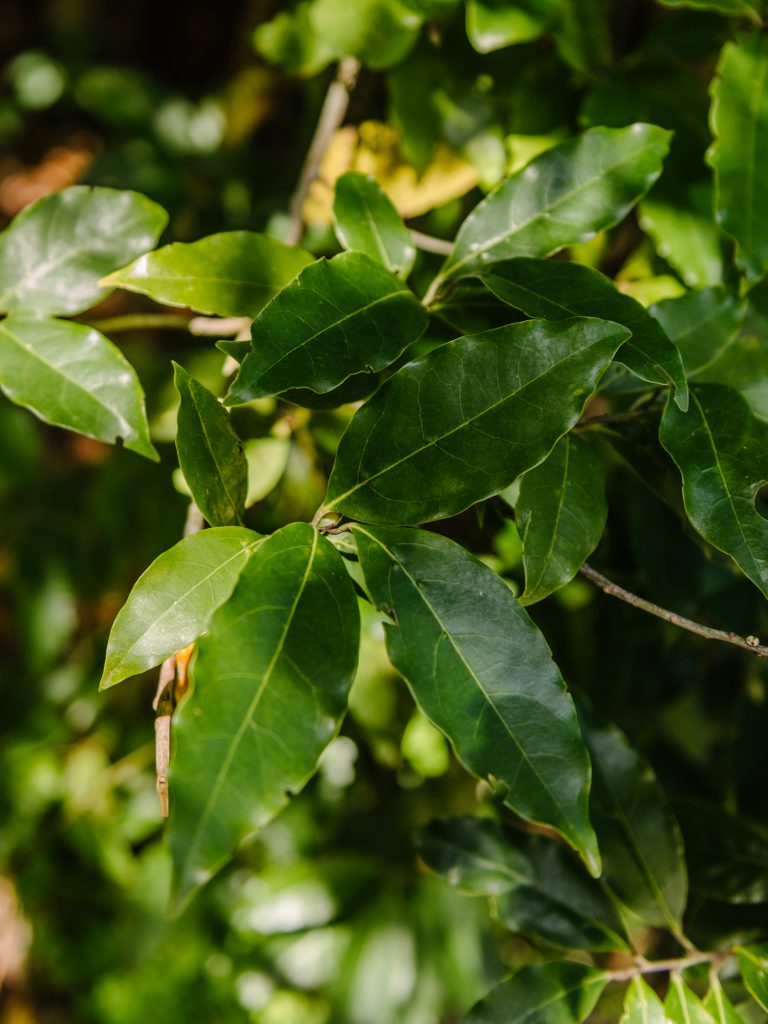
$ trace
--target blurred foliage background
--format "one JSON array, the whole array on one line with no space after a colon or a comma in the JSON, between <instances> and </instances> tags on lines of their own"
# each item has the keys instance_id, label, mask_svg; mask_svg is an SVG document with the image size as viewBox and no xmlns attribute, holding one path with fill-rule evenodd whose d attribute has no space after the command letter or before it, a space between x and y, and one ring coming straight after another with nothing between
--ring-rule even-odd
<instances>
[{"instance_id":1,"label":"blurred foliage background","mask_svg":"<svg viewBox=\"0 0 768 1024\"><path fill-rule=\"evenodd\" d=\"M100 696L96 691L109 626L142 569L181 535L187 500L174 489L172 357L213 387L223 359L209 339L145 330L118 338L142 377L161 466L41 424L17 407L0 402L0 687L0 1021L4 1024L143 1024L148 1021L289 1024L432 1024L452 1021L508 969L537 955L492 919L485 902L459 896L427 872L414 849L414 832L437 814L472 812L495 797L465 774L387 666L378 617L364 608L364 655L343 734L329 749L318 778L207 888L179 922L165 920L168 867L154 787L152 675ZM307 27L306 6L265 0L102 3L91 0L5 0L0 19L0 219L3 224L36 197L77 182L136 189L165 205L171 216L166 242L242 228L283 234L288 205L338 54ZM305 244L317 254L335 251L329 207L334 178L350 167L374 173L415 229L449 239L469 207L499 179L580 126L648 120L676 130L670 168L655 192L656 205L694 217L706 199L707 85L729 24L715 15L667 10L639 0L567 0L555 32L542 25L528 41L467 26L464 5L432 0L424 23L397 2L345 2L313 0L363 38L366 65L305 207ZM760 662L674 631L576 582L533 609L567 679L628 732L674 796L709 796L760 818L766 813L765 671ZM598 556L660 603L748 634L767 624L763 600L753 586L704 553L671 512L613 456L608 531ZM333 450L352 408L308 413L270 399L240 413L258 485L248 525L266 532L290 520L310 518L322 499ZM716 284L722 267L715 257L693 269L634 221L585 247L579 258L618 276L625 290L648 301L681 294L686 285ZM444 526L513 581L521 578L517 532L492 501L482 522L466 515ZM727 907L701 898L694 929L727 931ZM103 303L102 315L142 310L142 299L121 293ZM473 324L492 325L499 312L479 294ZM428 280L440 258L422 252L414 280ZM756 313L746 330L760 337L767 327Z\"/></svg>"}]
</instances>

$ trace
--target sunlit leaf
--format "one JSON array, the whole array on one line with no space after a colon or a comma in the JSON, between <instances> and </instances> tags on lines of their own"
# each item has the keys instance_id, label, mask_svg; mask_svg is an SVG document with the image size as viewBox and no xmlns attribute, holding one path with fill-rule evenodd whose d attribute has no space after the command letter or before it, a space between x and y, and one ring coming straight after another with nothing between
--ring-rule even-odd
<instances>
[{"instance_id":1,"label":"sunlit leaf","mask_svg":"<svg viewBox=\"0 0 768 1024\"><path fill-rule=\"evenodd\" d=\"M336 183L334 203L334 218L336 234L345 249L358 251L381 263L394 273L406 277L412 268L416 253L415 248L400 216L388 197L372 177L355 172L348 172L340 177Z\"/></svg>"}]
</instances>

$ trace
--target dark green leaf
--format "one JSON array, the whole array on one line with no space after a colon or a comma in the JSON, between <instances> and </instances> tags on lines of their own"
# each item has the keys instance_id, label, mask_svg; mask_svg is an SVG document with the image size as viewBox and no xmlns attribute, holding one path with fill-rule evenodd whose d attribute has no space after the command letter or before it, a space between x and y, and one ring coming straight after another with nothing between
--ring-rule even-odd
<instances>
[{"instance_id":1,"label":"dark green leaf","mask_svg":"<svg viewBox=\"0 0 768 1024\"><path fill-rule=\"evenodd\" d=\"M517 256L545 257L568 245L587 240L597 232L618 222L659 177L671 134L653 125L639 123L622 129L594 128L549 150L535 159L524 169L507 179L493 192L480 202L459 229L453 252L442 268L439 280L446 281L472 273L495 262Z\"/></svg>"},{"instance_id":2,"label":"dark green leaf","mask_svg":"<svg viewBox=\"0 0 768 1024\"><path fill-rule=\"evenodd\" d=\"M252 351L247 354L227 396L226 405L236 405L292 388L307 388L320 393L330 391L356 372L379 370L390 364L425 330L428 320L426 313L411 291L388 270L361 253L343 253L329 261L320 260L305 269L255 320L252 329Z\"/></svg>"},{"instance_id":3,"label":"dark green leaf","mask_svg":"<svg viewBox=\"0 0 768 1024\"><path fill-rule=\"evenodd\" d=\"M756 511L755 500L760 486L768 480L768 424L756 418L742 395L726 385L703 384L691 389L691 407L685 415L668 403L662 418L660 430L661 442L677 464L683 479L683 496L688 517L695 528L710 544L730 555L748 578L768 597L768 522Z\"/></svg>"},{"instance_id":4,"label":"dark green leaf","mask_svg":"<svg viewBox=\"0 0 768 1024\"><path fill-rule=\"evenodd\" d=\"M587 814L589 768L571 699L544 639L505 584L495 573L454 543L438 535L419 530L355 527L359 554L368 589L375 604L390 613L396 624L386 626L388 654L395 668L407 680L421 709L450 739L460 760L474 773L486 779L492 777L510 788L505 802L522 817L554 827L578 851L594 874L599 870L599 856Z\"/></svg>"},{"instance_id":5,"label":"dark green leaf","mask_svg":"<svg viewBox=\"0 0 768 1024\"><path fill-rule=\"evenodd\" d=\"M716 1024L698 996L688 987L679 974L673 973L670 978L670 982L664 1004L665 1015L670 1024Z\"/></svg>"},{"instance_id":6,"label":"dark green leaf","mask_svg":"<svg viewBox=\"0 0 768 1024\"><path fill-rule=\"evenodd\" d=\"M521 968L513 977L497 986L482 1000L474 1006L463 1020L463 1024L579 1024L589 1015L610 978L608 974L597 969L575 963L553 961Z\"/></svg>"},{"instance_id":7,"label":"dark green leaf","mask_svg":"<svg viewBox=\"0 0 768 1024\"><path fill-rule=\"evenodd\" d=\"M561 438L546 460L522 476L516 510L516 517L522 540L526 585L521 600L523 604L531 604L544 598L570 581L598 544L603 532L607 515L603 469L600 460L583 440L572 435Z\"/></svg>"},{"instance_id":8,"label":"dark green leaf","mask_svg":"<svg viewBox=\"0 0 768 1024\"><path fill-rule=\"evenodd\" d=\"M669 1024L664 1012L664 1007L659 997L643 978L638 976L632 979L625 993L624 1006L624 1011L619 1024Z\"/></svg>"},{"instance_id":9,"label":"dark green leaf","mask_svg":"<svg viewBox=\"0 0 768 1024\"><path fill-rule=\"evenodd\" d=\"M381 263L399 276L406 277L412 268L416 252L409 233L395 207L373 177L355 172L348 172L340 177L336 183L333 211L336 235L345 249L358 251Z\"/></svg>"},{"instance_id":10,"label":"dark green leaf","mask_svg":"<svg viewBox=\"0 0 768 1024\"><path fill-rule=\"evenodd\" d=\"M228 414L219 401L204 386L194 379L180 366L174 363L175 372L174 379L180 398L177 426L176 445L180 467L195 502L206 520L213 526L224 526L240 522L244 512L248 481L248 470L242 444L230 425Z\"/></svg>"},{"instance_id":11,"label":"dark green leaf","mask_svg":"<svg viewBox=\"0 0 768 1024\"><path fill-rule=\"evenodd\" d=\"M506 488L515 478L544 459L558 439L575 424L606 366L628 333L625 328L609 322L578 318L562 322L530 321L458 339L404 366L356 413L340 443L328 489L327 508L370 522L418 523L450 516Z\"/></svg>"},{"instance_id":12,"label":"dark green leaf","mask_svg":"<svg viewBox=\"0 0 768 1024\"><path fill-rule=\"evenodd\" d=\"M512 842L507 832L494 820L469 817L435 819L419 833L418 843L420 854L432 870L445 877L448 884L469 895L497 895L534 880L534 873L528 856Z\"/></svg>"},{"instance_id":13,"label":"dark green leaf","mask_svg":"<svg viewBox=\"0 0 768 1024\"><path fill-rule=\"evenodd\" d=\"M680 354L660 324L634 299L618 291L612 282L597 271L585 266L568 262L520 258L498 263L482 274L482 279L499 298L530 316L558 320L573 316L594 316L620 323L632 331L632 337L620 348L617 358L644 381L675 387L677 404L684 410L688 406L687 385Z\"/></svg>"},{"instance_id":14,"label":"dark green leaf","mask_svg":"<svg viewBox=\"0 0 768 1024\"><path fill-rule=\"evenodd\" d=\"M746 275L752 278L762 276L768 268L768 187L764 178L764 169L768 160L768 36L756 33L750 36L739 36L736 41L727 43L723 50L712 89L711 125L716 138L709 158L715 173L717 218L722 227L737 241L737 261Z\"/></svg>"},{"instance_id":15,"label":"dark green leaf","mask_svg":"<svg viewBox=\"0 0 768 1024\"><path fill-rule=\"evenodd\" d=\"M167 305L184 307L210 314L253 317L313 259L308 253L267 236L244 231L234 231L211 235L191 243L175 243L143 256L133 263L110 275L108 284L146 295Z\"/></svg>"},{"instance_id":16,"label":"dark green leaf","mask_svg":"<svg viewBox=\"0 0 768 1024\"><path fill-rule=\"evenodd\" d=\"M456 7L460 2L460 0L401 0L401 4L425 18L438 18Z\"/></svg>"},{"instance_id":17,"label":"dark green leaf","mask_svg":"<svg viewBox=\"0 0 768 1024\"><path fill-rule=\"evenodd\" d=\"M687 879L682 840L679 827L661 787L647 762L631 748L622 733L615 727L593 723L585 713L581 718L582 731L591 757L593 776L590 810L602 854L604 870L603 881L637 916L652 926L665 927L679 935L687 894Z\"/></svg>"},{"instance_id":18,"label":"dark green leaf","mask_svg":"<svg viewBox=\"0 0 768 1024\"><path fill-rule=\"evenodd\" d=\"M144 404L144 394L134 370L119 350L106 338L93 328L67 321L18 313L0 321L0 387L12 401L27 408L44 421L111 444L122 441L126 447L155 461L158 457L150 440Z\"/></svg>"},{"instance_id":19,"label":"dark green leaf","mask_svg":"<svg viewBox=\"0 0 768 1024\"><path fill-rule=\"evenodd\" d=\"M468 0L466 19L467 34L471 44L479 53L487 53L513 44L530 41L542 35L552 20L559 7L560 0L524 0L511 4L506 0Z\"/></svg>"},{"instance_id":20,"label":"dark green leaf","mask_svg":"<svg viewBox=\"0 0 768 1024\"><path fill-rule=\"evenodd\" d=\"M739 903L757 903L768 902L768 832L757 824L702 800L687 799L676 803L675 808L682 827L692 887L718 900Z\"/></svg>"},{"instance_id":21,"label":"dark green leaf","mask_svg":"<svg viewBox=\"0 0 768 1024\"><path fill-rule=\"evenodd\" d=\"M222 866L241 839L266 823L287 803L288 794L300 790L314 771L319 755L336 733L356 667L360 622L354 588L337 551L308 525L295 523L282 529L257 547L242 572L230 600L214 614L207 636L200 640L194 670L194 690L175 715L172 751L170 845L174 865L173 906L178 911L194 891Z\"/></svg>"},{"instance_id":22,"label":"dark green leaf","mask_svg":"<svg viewBox=\"0 0 768 1024\"><path fill-rule=\"evenodd\" d=\"M685 7L700 10L710 10L731 17L747 18L759 26L761 22L759 6L755 0L657 0L666 7L678 8Z\"/></svg>"},{"instance_id":23,"label":"dark green leaf","mask_svg":"<svg viewBox=\"0 0 768 1024\"><path fill-rule=\"evenodd\" d=\"M610 20L611 9L610 0L561 0L559 16L554 36L561 58L581 75L591 78L601 78L611 67L613 60Z\"/></svg>"},{"instance_id":24,"label":"dark green leaf","mask_svg":"<svg viewBox=\"0 0 768 1024\"><path fill-rule=\"evenodd\" d=\"M677 298L662 301L651 307L651 313L662 324L668 335L678 347L688 376L692 377L706 369L719 357L732 342L738 333L744 317L746 303L721 286L697 291L691 291Z\"/></svg>"},{"instance_id":25,"label":"dark green leaf","mask_svg":"<svg viewBox=\"0 0 768 1024\"><path fill-rule=\"evenodd\" d=\"M160 664L164 659L193 642L204 632L213 613L230 595L245 563L262 538L251 531L237 527L211 528L184 539L156 559L137 581L115 620L110 633L100 689L106 689L129 677Z\"/></svg>"},{"instance_id":26,"label":"dark green leaf","mask_svg":"<svg viewBox=\"0 0 768 1024\"><path fill-rule=\"evenodd\" d=\"M25 310L39 314L76 314L94 305L106 296L111 289L102 285L101 280L106 274L154 246L168 219L165 210L144 196L127 190L75 186L45 196L28 206L0 236L0 310Z\"/></svg>"},{"instance_id":27,"label":"dark green leaf","mask_svg":"<svg viewBox=\"0 0 768 1024\"><path fill-rule=\"evenodd\" d=\"M768 944L740 947L736 949L741 975L746 987L755 1000L766 1013L768 1013Z\"/></svg>"}]
</instances>

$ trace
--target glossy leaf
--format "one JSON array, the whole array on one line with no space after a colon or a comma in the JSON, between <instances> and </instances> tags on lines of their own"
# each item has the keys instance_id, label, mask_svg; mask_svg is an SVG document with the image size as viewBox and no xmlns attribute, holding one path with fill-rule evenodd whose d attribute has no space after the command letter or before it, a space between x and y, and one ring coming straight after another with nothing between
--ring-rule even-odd
<instances>
[{"instance_id":1,"label":"glossy leaf","mask_svg":"<svg viewBox=\"0 0 768 1024\"><path fill-rule=\"evenodd\" d=\"M299 248L289 246L268 236L245 231L233 231L210 235L191 243L174 243L142 257L109 276L107 284L149 296L162 304L188 308L207 314L253 317L312 260L311 255Z\"/></svg>"},{"instance_id":2,"label":"glossy leaf","mask_svg":"<svg viewBox=\"0 0 768 1024\"><path fill-rule=\"evenodd\" d=\"M755 1000L766 1013L768 1013L768 944L737 947L736 951L741 975L746 987Z\"/></svg>"},{"instance_id":3,"label":"glossy leaf","mask_svg":"<svg viewBox=\"0 0 768 1024\"><path fill-rule=\"evenodd\" d=\"M675 401L683 409L687 408L687 385L680 354L660 324L634 299L619 292L613 283L597 271L577 263L521 258L498 263L482 274L482 279L496 296L531 316L557 320L573 316L594 316L621 323L632 332L632 336L620 349L616 357L644 381L675 387Z\"/></svg>"},{"instance_id":4,"label":"glossy leaf","mask_svg":"<svg viewBox=\"0 0 768 1024\"><path fill-rule=\"evenodd\" d=\"M241 839L270 820L287 802L289 793L298 792L314 771L321 752L336 734L356 667L359 633L359 617L353 585L336 550L308 525L296 523L283 528L261 544L248 561L229 600L213 615L207 636L200 640L194 670L194 691L175 714L172 747L170 845L174 868L172 907L178 911L194 891L222 866Z\"/></svg>"},{"instance_id":5,"label":"glossy leaf","mask_svg":"<svg viewBox=\"0 0 768 1024\"><path fill-rule=\"evenodd\" d=\"M675 808L682 827L692 887L718 900L737 903L768 903L768 831L758 824L703 800L688 799L676 803Z\"/></svg>"},{"instance_id":6,"label":"glossy leaf","mask_svg":"<svg viewBox=\"0 0 768 1024\"><path fill-rule=\"evenodd\" d=\"M531 604L544 598L570 581L598 544L604 530L607 514L603 468L599 459L584 440L572 435L561 438L546 460L523 475L515 508L517 522L523 544L523 561L525 569L525 590L521 598L522 604Z\"/></svg>"},{"instance_id":7,"label":"glossy leaf","mask_svg":"<svg viewBox=\"0 0 768 1024\"><path fill-rule=\"evenodd\" d=\"M482 1000L474 1006L463 1020L463 1024L579 1024L590 1014L609 979L608 973L578 963L552 961L547 963L524 967L509 979L496 987Z\"/></svg>"},{"instance_id":8,"label":"glossy leaf","mask_svg":"<svg viewBox=\"0 0 768 1024\"><path fill-rule=\"evenodd\" d=\"M172 654L193 642L204 632L214 611L227 600L247 559L262 539L256 533L239 527L211 528L185 538L157 558L139 578L115 620L110 633L100 689L106 689L159 664Z\"/></svg>"},{"instance_id":9,"label":"glossy leaf","mask_svg":"<svg viewBox=\"0 0 768 1024\"><path fill-rule=\"evenodd\" d=\"M719 284L723 281L722 233L713 219L711 189L706 188L700 192L693 193L681 202L662 194L657 196L657 189L641 203L639 214L639 225L651 238L658 253L682 278L690 288L701 288Z\"/></svg>"},{"instance_id":10,"label":"glossy leaf","mask_svg":"<svg viewBox=\"0 0 768 1024\"><path fill-rule=\"evenodd\" d=\"M247 354L227 396L226 404L232 406L293 388L307 388L320 393L331 391L354 373L380 370L392 362L427 328L427 315L411 291L389 271L363 254L354 252L315 262L304 270L255 320L252 329L252 351Z\"/></svg>"},{"instance_id":11,"label":"glossy leaf","mask_svg":"<svg viewBox=\"0 0 768 1024\"><path fill-rule=\"evenodd\" d=\"M193 378L179 364L174 364L175 372L174 379L180 398L177 426L176 445L180 466L195 502L206 520L213 526L224 526L240 522L244 512L248 481L248 468L242 444L230 425L228 414L217 399L201 384Z\"/></svg>"},{"instance_id":12,"label":"glossy leaf","mask_svg":"<svg viewBox=\"0 0 768 1024\"><path fill-rule=\"evenodd\" d=\"M587 240L598 231L617 223L649 188L660 174L671 134L655 126L639 123L622 129L594 128L547 151L505 181L477 205L459 230L453 251L441 270L440 279L444 281L467 275L498 261L518 256L545 257L568 245Z\"/></svg>"},{"instance_id":13,"label":"glossy leaf","mask_svg":"<svg viewBox=\"0 0 768 1024\"><path fill-rule=\"evenodd\" d=\"M558 10L560 0L519 0L513 4L505 0L468 0L466 18L467 35L473 48L481 53L488 53L513 44L530 41L542 35Z\"/></svg>"},{"instance_id":14,"label":"glossy leaf","mask_svg":"<svg viewBox=\"0 0 768 1024\"><path fill-rule=\"evenodd\" d=\"M768 188L764 179L764 169L768 160L768 38L756 33L726 44L722 52L712 90L711 122L715 141L711 150L710 161L715 173L716 195L716 213L720 224L737 242L736 259L745 274L752 279L761 276L768 268Z\"/></svg>"},{"instance_id":15,"label":"glossy leaf","mask_svg":"<svg viewBox=\"0 0 768 1024\"><path fill-rule=\"evenodd\" d=\"M632 979L626 991L624 1001L624 1011L619 1024L668 1024L662 1002L655 992L641 976Z\"/></svg>"},{"instance_id":16,"label":"glossy leaf","mask_svg":"<svg viewBox=\"0 0 768 1024\"><path fill-rule=\"evenodd\" d=\"M404 366L355 414L340 443L328 487L327 508L368 522L417 523L448 517L502 490L518 476L543 460L557 440L575 424L605 368L628 333L625 328L609 322L578 318L562 322L531 321L457 339Z\"/></svg>"},{"instance_id":17,"label":"glossy leaf","mask_svg":"<svg viewBox=\"0 0 768 1024\"><path fill-rule=\"evenodd\" d=\"M707 369L730 345L738 333L744 318L746 303L721 286L697 291L691 291L679 297L662 301L651 307L651 313L662 324L668 335L678 347L688 376L692 377Z\"/></svg>"},{"instance_id":18,"label":"glossy leaf","mask_svg":"<svg viewBox=\"0 0 768 1024\"><path fill-rule=\"evenodd\" d=\"M768 597L768 522L756 511L755 500L760 486L768 480L768 424L756 418L742 395L726 385L701 384L691 390L691 409L684 415L668 404L662 418L659 436L663 445L678 466L683 480L683 497L687 515L696 530L712 545L730 555L748 578Z\"/></svg>"},{"instance_id":19,"label":"glossy leaf","mask_svg":"<svg viewBox=\"0 0 768 1024\"><path fill-rule=\"evenodd\" d=\"M106 296L111 289L100 284L106 274L154 246L168 219L164 209L144 196L127 190L73 186L62 191L49 194L29 205L0 236L0 311L23 310L38 314L76 314L94 305Z\"/></svg>"},{"instance_id":20,"label":"glossy leaf","mask_svg":"<svg viewBox=\"0 0 768 1024\"><path fill-rule=\"evenodd\" d=\"M631 748L622 733L614 727L590 722L585 712L581 717L582 732L591 756L593 775L590 811L603 859L603 881L625 905L646 923L679 933L687 896L687 876L680 830L665 794L647 762Z\"/></svg>"},{"instance_id":21,"label":"glossy leaf","mask_svg":"<svg viewBox=\"0 0 768 1024\"><path fill-rule=\"evenodd\" d=\"M418 851L431 869L444 876L450 885L469 895L497 895L533 880L533 871L529 858L511 842L509 836L498 823L491 819L468 817L435 819L419 833Z\"/></svg>"},{"instance_id":22,"label":"glossy leaf","mask_svg":"<svg viewBox=\"0 0 768 1024\"><path fill-rule=\"evenodd\" d=\"M482 778L494 778L510 789L504 802L524 818L553 827L578 851L594 874L599 870L599 856L587 814L589 764L579 732L572 701L543 637L500 578L457 544L435 534L405 528L355 527L359 555L368 589L375 604L394 620L386 627L387 649L393 665L410 686L422 711L447 735L464 766Z\"/></svg>"},{"instance_id":23,"label":"glossy leaf","mask_svg":"<svg viewBox=\"0 0 768 1024\"><path fill-rule=\"evenodd\" d=\"M29 409L41 420L111 444L121 441L126 447L155 461L158 457L149 437L142 387L133 369L117 347L95 329L67 321L15 312L0 322L0 387L12 401Z\"/></svg>"},{"instance_id":24,"label":"glossy leaf","mask_svg":"<svg viewBox=\"0 0 768 1024\"><path fill-rule=\"evenodd\" d=\"M714 11L720 14L730 17L747 18L757 25L761 23L759 6L757 0L658 0L663 6L674 8L690 8L700 10Z\"/></svg>"},{"instance_id":25,"label":"glossy leaf","mask_svg":"<svg viewBox=\"0 0 768 1024\"><path fill-rule=\"evenodd\" d=\"M667 1020L672 1024L715 1024L713 1019L698 996L688 987L679 974L673 973L670 978L669 986L664 1003L664 1010Z\"/></svg>"},{"instance_id":26,"label":"glossy leaf","mask_svg":"<svg viewBox=\"0 0 768 1024\"><path fill-rule=\"evenodd\" d=\"M402 219L390 200L372 176L354 172L348 172L340 177L336 183L333 210L336 235L345 249L360 252L381 263L394 273L405 278L413 267L416 251Z\"/></svg>"}]
</instances>

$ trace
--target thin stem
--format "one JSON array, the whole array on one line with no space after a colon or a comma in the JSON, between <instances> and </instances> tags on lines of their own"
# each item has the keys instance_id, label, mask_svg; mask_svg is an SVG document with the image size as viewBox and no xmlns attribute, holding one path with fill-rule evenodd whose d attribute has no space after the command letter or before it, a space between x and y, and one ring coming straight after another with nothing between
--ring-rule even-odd
<instances>
[{"instance_id":1,"label":"thin stem","mask_svg":"<svg viewBox=\"0 0 768 1024\"><path fill-rule=\"evenodd\" d=\"M359 60L350 57L343 60L338 64L336 76L330 85L323 104L315 131L290 203L290 224L284 240L289 244L296 245L300 241L304 225L303 216L303 205L310 188L317 176L325 152L333 136L342 123L348 107L350 95L356 83L361 66Z\"/></svg>"},{"instance_id":2,"label":"thin stem","mask_svg":"<svg viewBox=\"0 0 768 1024\"><path fill-rule=\"evenodd\" d=\"M742 637L733 632L721 630L706 626L657 605L628 591L601 574L585 562L579 569L579 573L601 588L604 592L678 627L706 638L731 644L758 656L768 656L768 646L762 645L756 636Z\"/></svg>"},{"instance_id":3,"label":"thin stem","mask_svg":"<svg viewBox=\"0 0 768 1024\"><path fill-rule=\"evenodd\" d=\"M102 318L87 322L87 326L92 327L104 333L112 334L138 330L167 329L186 331L196 336L227 337L238 334L244 326L250 324L249 318L235 317L224 318L196 316L191 318L184 314L160 313L139 313Z\"/></svg>"},{"instance_id":4,"label":"thin stem","mask_svg":"<svg viewBox=\"0 0 768 1024\"><path fill-rule=\"evenodd\" d=\"M423 251L443 255L449 255L453 250L454 244L450 241L434 237L412 229L410 233L411 240L415 246Z\"/></svg>"},{"instance_id":5,"label":"thin stem","mask_svg":"<svg viewBox=\"0 0 768 1024\"><path fill-rule=\"evenodd\" d=\"M443 278L439 273L433 280L422 299L421 302L424 307L428 309L433 303L437 297L438 293L444 282Z\"/></svg>"},{"instance_id":6,"label":"thin stem","mask_svg":"<svg viewBox=\"0 0 768 1024\"><path fill-rule=\"evenodd\" d=\"M709 952L693 951L685 957L654 961L649 961L639 957L634 967L615 970L607 972L613 981L621 981L630 980L639 975L664 972L678 972L702 964L710 964L715 968L725 960L731 953L730 949Z\"/></svg>"}]
</instances>

